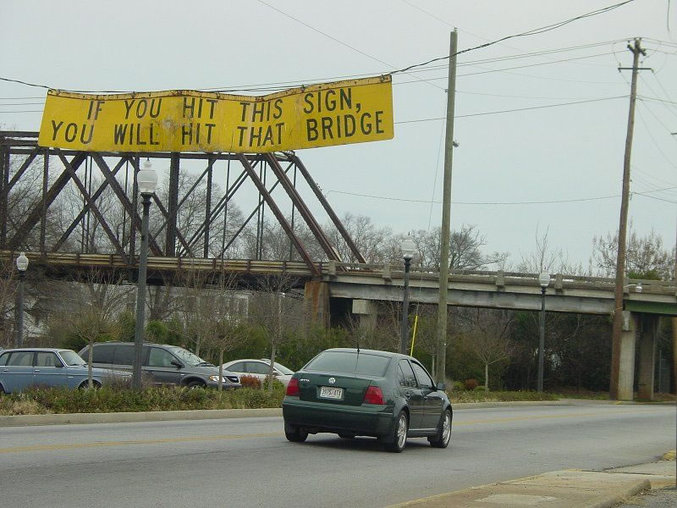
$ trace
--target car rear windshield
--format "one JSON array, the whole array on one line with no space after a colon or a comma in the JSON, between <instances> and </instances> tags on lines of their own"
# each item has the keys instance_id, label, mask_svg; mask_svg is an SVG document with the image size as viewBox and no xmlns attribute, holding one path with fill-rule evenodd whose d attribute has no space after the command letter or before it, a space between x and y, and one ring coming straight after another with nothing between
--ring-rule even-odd
<instances>
[{"instance_id":1,"label":"car rear windshield","mask_svg":"<svg viewBox=\"0 0 677 508\"><path fill-rule=\"evenodd\" d=\"M366 375L383 378L391 358L365 353L339 351L325 351L309 362L304 369L311 371Z\"/></svg>"}]
</instances>

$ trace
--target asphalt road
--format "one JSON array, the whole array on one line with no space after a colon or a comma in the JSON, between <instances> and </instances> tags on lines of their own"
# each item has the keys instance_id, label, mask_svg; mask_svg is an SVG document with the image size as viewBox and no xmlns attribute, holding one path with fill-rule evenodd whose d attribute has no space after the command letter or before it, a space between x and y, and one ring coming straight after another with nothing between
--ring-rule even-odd
<instances>
[{"instance_id":1,"label":"asphalt road","mask_svg":"<svg viewBox=\"0 0 677 508\"><path fill-rule=\"evenodd\" d=\"M305 444L288 443L283 436L281 418L255 418L165 422L43 426L0 429L0 506L90 507L94 505L115 507L148 506L325 506L366 507L383 506L453 490L568 468L598 470L654 460L675 446L676 418L675 406L621 405L588 402L571 405L543 405L459 410L455 412L451 448L444 450L431 449L426 440L410 440L403 454L384 453L374 439L342 440L332 434L310 436Z\"/></svg>"}]
</instances>

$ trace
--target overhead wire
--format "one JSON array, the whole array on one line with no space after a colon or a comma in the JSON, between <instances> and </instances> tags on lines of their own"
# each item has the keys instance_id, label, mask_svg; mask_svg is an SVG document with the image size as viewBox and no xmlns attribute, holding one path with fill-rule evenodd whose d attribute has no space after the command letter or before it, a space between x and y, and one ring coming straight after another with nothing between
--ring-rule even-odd
<instances>
[{"instance_id":1,"label":"overhead wire","mask_svg":"<svg viewBox=\"0 0 677 508\"><path fill-rule=\"evenodd\" d=\"M516 34L506 36L483 44L458 51L456 55L463 54L497 44L510 39L541 34L561 27L576 21L608 12L636 0L624 0L624 1L555 23ZM358 49L287 13L263 0L258 0L258 2L277 12L338 43L369 58L392 68L391 64ZM446 55L389 72L389 74L408 73L418 68L423 67L435 62L449 59L451 55ZM0 77L0 81L15 83L37 88L50 89L55 87L12 78ZM71 90L71 91L95 93L127 93L132 91L126 90ZM214 88L206 90L218 90Z\"/></svg>"},{"instance_id":2,"label":"overhead wire","mask_svg":"<svg viewBox=\"0 0 677 508\"><path fill-rule=\"evenodd\" d=\"M465 114L455 115L456 119L502 114L552 108L573 105L587 104L592 103L627 98L627 95L615 96L590 99L553 104L534 106L493 111L481 112ZM446 120L446 117L434 117L430 118L407 120L393 122L396 124L407 124L434 121Z\"/></svg>"},{"instance_id":3,"label":"overhead wire","mask_svg":"<svg viewBox=\"0 0 677 508\"><path fill-rule=\"evenodd\" d=\"M614 194L612 195L565 199L549 200L507 201L470 201L454 200L454 205L477 206L516 206L533 205L556 204L567 204L589 202L620 198L621 194ZM362 198L376 199L406 203L423 204L429 204L431 200L421 200L406 198L401 198L343 191L331 189L326 191L326 196L332 193ZM656 197L649 194L677 189L677 186L667 187L668 188L650 190L641 192L634 192L635 194L642 195L646 197ZM432 203L439 205L443 203L438 200L433 200Z\"/></svg>"},{"instance_id":4,"label":"overhead wire","mask_svg":"<svg viewBox=\"0 0 677 508\"><path fill-rule=\"evenodd\" d=\"M453 56L457 56L469 52L489 47L511 39L542 34L556 29L579 20L605 13L618 8L635 1L636 0L625 0L622 2L602 8L562 21L516 34L509 35L489 42L458 51L453 55L448 55L427 60L427 61L411 65L391 72L391 74L406 72L418 67L422 67L440 61L448 60Z\"/></svg>"}]
</instances>

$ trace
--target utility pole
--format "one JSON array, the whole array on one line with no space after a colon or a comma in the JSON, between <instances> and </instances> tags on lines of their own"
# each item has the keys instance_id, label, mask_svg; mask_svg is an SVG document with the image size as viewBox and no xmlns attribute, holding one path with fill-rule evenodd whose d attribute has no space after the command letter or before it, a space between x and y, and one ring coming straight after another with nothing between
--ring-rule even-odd
<instances>
[{"instance_id":1,"label":"utility pole","mask_svg":"<svg viewBox=\"0 0 677 508\"><path fill-rule=\"evenodd\" d=\"M673 375L673 380L677 389L677 317L672 316L672 321L673 348L673 363L672 367ZM673 282L677 287L677 239L676 237L675 252L675 262L673 276Z\"/></svg>"},{"instance_id":2,"label":"utility pole","mask_svg":"<svg viewBox=\"0 0 677 508\"><path fill-rule=\"evenodd\" d=\"M445 383L446 375L445 371L447 339L447 315L448 311L447 302L449 271L450 219L451 199L451 184L454 138L455 93L457 41L457 31L453 30L450 37L450 53L448 77L446 132L445 147L441 239L438 312L436 346L436 361L435 376L438 383Z\"/></svg>"},{"instance_id":3,"label":"utility pole","mask_svg":"<svg viewBox=\"0 0 677 508\"><path fill-rule=\"evenodd\" d=\"M621 341L623 318L623 290L625 278L627 226L630 179L630 167L634 125L634 118L637 89L637 80L639 60L639 55L646 55L645 51L641 46L641 39L636 38L633 45L628 45L628 49L633 53L633 61L629 112L625 147L623 179L620 218L619 223L614 305L612 333L612 358L610 384L610 399L617 400L619 395ZM628 68L619 68L620 71Z\"/></svg>"}]
</instances>

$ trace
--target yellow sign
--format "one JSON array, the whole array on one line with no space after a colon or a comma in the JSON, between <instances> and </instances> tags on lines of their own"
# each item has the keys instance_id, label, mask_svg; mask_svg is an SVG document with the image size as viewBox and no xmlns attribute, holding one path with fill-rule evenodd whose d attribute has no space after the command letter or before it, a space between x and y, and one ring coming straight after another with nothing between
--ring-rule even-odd
<instances>
[{"instance_id":1,"label":"yellow sign","mask_svg":"<svg viewBox=\"0 0 677 508\"><path fill-rule=\"evenodd\" d=\"M193 91L174 91L105 95L82 94L52 90L48 93L38 141L40 146L63 148L87 151L149 152L163 151L180 152L191 151L253 153L279 151L390 139L394 137L391 76L378 77L313 85L257 97Z\"/></svg>"}]
</instances>

